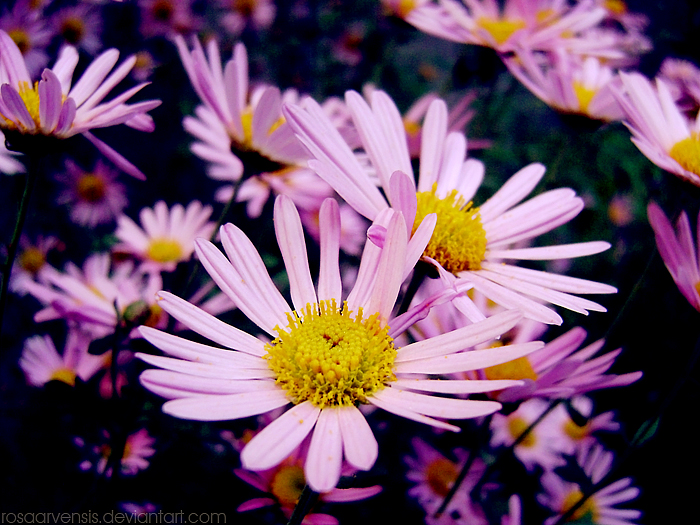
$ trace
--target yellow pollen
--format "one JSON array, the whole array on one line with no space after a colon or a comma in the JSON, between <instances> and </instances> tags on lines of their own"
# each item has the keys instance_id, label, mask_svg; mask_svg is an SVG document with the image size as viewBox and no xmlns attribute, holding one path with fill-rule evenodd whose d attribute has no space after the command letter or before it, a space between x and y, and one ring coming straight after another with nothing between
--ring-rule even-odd
<instances>
[{"instance_id":1,"label":"yellow pollen","mask_svg":"<svg viewBox=\"0 0 700 525\"><path fill-rule=\"evenodd\" d=\"M45 254L39 248L32 246L23 251L19 257L18 261L21 268L33 274L35 274L42 268L46 261Z\"/></svg>"},{"instance_id":2,"label":"yellow pollen","mask_svg":"<svg viewBox=\"0 0 700 525\"><path fill-rule=\"evenodd\" d=\"M405 18L412 11L417 7L417 2L414 0L399 0L399 1L396 7L396 13L398 17Z\"/></svg>"},{"instance_id":3,"label":"yellow pollen","mask_svg":"<svg viewBox=\"0 0 700 525\"><path fill-rule=\"evenodd\" d=\"M275 328L279 336L266 346L268 365L275 374L277 384L286 391L293 403L298 404L308 400L320 408L355 405L367 402L367 398L384 387L385 383L396 379L392 369L396 353L392 339L388 334L388 326L382 326L377 313L365 318L361 309L353 316L346 303L339 309L335 299L314 304L308 303L304 309L287 314L287 329Z\"/></svg>"},{"instance_id":4,"label":"yellow pollen","mask_svg":"<svg viewBox=\"0 0 700 525\"><path fill-rule=\"evenodd\" d=\"M55 380L63 382L71 386L75 386L76 376L75 372L67 368L59 368L53 372L49 379L50 380Z\"/></svg>"},{"instance_id":5,"label":"yellow pollen","mask_svg":"<svg viewBox=\"0 0 700 525\"><path fill-rule=\"evenodd\" d=\"M589 436L590 434L590 424L588 423L582 426L577 425L573 420L569 419L564 425L563 428L564 432L574 440L579 441Z\"/></svg>"},{"instance_id":6,"label":"yellow pollen","mask_svg":"<svg viewBox=\"0 0 700 525\"><path fill-rule=\"evenodd\" d=\"M565 521L570 522L575 522L583 518L588 517L591 523L598 523L598 511L592 498L589 498ZM580 490L574 489L565 497L562 506L560 513L563 515L579 502L583 496Z\"/></svg>"},{"instance_id":7,"label":"yellow pollen","mask_svg":"<svg viewBox=\"0 0 700 525\"><path fill-rule=\"evenodd\" d=\"M30 115L37 126L40 126L40 115L39 110L40 100L38 90L38 82L36 82L32 88L26 80L19 83L19 94L25 105Z\"/></svg>"},{"instance_id":8,"label":"yellow pollen","mask_svg":"<svg viewBox=\"0 0 700 525\"><path fill-rule=\"evenodd\" d=\"M556 14L556 10L549 8L551 9L546 9L537 11L535 19L538 23L542 23L547 22Z\"/></svg>"},{"instance_id":9,"label":"yellow pollen","mask_svg":"<svg viewBox=\"0 0 700 525\"><path fill-rule=\"evenodd\" d=\"M621 0L605 0L602 5L611 13L617 15L621 15L627 13L628 9L626 3Z\"/></svg>"},{"instance_id":10,"label":"yellow pollen","mask_svg":"<svg viewBox=\"0 0 700 525\"><path fill-rule=\"evenodd\" d=\"M84 173L78 180L76 186L76 190L80 200L92 203L96 203L101 201L104 199L106 192L106 185L104 179L97 175L90 173Z\"/></svg>"},{"instance_id":11,"label":"yellow pollen","mask_svg":"<svg viewBox=\"0 0 700 525\"><path fill-rule=\"evenodd\" d=\"M472 208L472 202L466 203L456 190L452 190L450 194L443 199L436 197L437 183L430 192L421 192L417 194L418 206L413 228L414 234L425 216L430 213L437 213L437 222L432 236L423 254L437 261L444 268L454 274L463 271L480 269L485 256L487 240L481 221L478 208Z\"/></svg>"},{"instance_id":12,"label":"yellow pollen","mask_svg":"<svg viewBox=\"0 0 700 525\"><path fill-rule=\"evenodd\" d=\"M297 503L301 495L306 484L303 468L297 464L283 464L277 471L274 476L270 485L270 491L276 498L282 507L294 507Z\"/></svg>"},{"instance_id":13,"label":"yellow pollen","mask_svg":"<svg viewBox=\"0 0 700 525\"><path fill-rule=\"evenodd\" d=\"M490 380L503 379L511 379L515 380L528 379L535 381L538 377L526 356L498 365L495 365L484 369L485 377Z\"/></svg>"},{"instance_id":14,"label":"yellow pollen","mask_svg":"<svg viewBox=\"0 0 700 525\"><path fill-rule=\"evenodd\" d=\"M150 244L146 253L148 258L154 261L162 263L178 261L182 258L183 252L181 245L177 241L172 239L161 238L151 240Z\"/></svg>"},{"instance_id":15,"label":"yellow pollen","mask_svg":"<svg viewBox=\"0 0 700 525\"><path fill-rule=\"evenodd\" d=\"M505 43L516 31L526 27L525 21L521 20L496 19L488 17L481 17L476 20L477 25L486 30L493 38L498 45Z\"/></svg>"},{"instance_id":16,"label":"yellow pollen","mask_svg":"<svg viewBox=\"0 0 700 525\"><path fill-rule=\"evenodd\" d=\"M403 120L404 127L409 136L415 137L419 134L421 130L421 125L413 121L405 120Z\"/></svg>"},{"instance_id":17,"label":"yellow pollen","mask_svg":"<svg viewBox=\"0 0 700 525\"><path fill-rule=\"evenodd\" d=\"M580 110L583 114L588 112L588 107L591 101L596 94L597 90L588 88L578 81L573 81L573 89L579 103Z\"/></svg>"},{"instance_id":18,"label":"yellow pollen","mask_svg":"<svg viewBox=\"0 0 700 525\"><path fill-rule=\"evenodd\" d=\"M241 117L241 122L243 130L243 141L237 145L240 150L247 151L252 149L252 127L253 113L252 109L249 107L242 112Z\"/></svg>"},{"instance_id":19,"label":"yellow pollen","mask_svg":"<svg viewBox=\"0 0 700 525\"><path fill-rule=\"evenodd\" d=\"M677 161L681 166L684 169L695 174L700 175L700 135L694 133L689 137L678 142L670 149L669 153L670 157Z\"/></svg>"},{"instance_id":20,"label":"yellow pollen","mask_svg":"<svg viewBox=\"0 0 700 525\"><path fill-rule=\"evenodd\" d=\"M152 304L149 309L149 315L143 323L143 325L151 327L157 326L161 318L162 318L163 310L158 304Z\"/></svg>"},{"instance_id":21,"label":"yellow pollen","mask_svg":"<svg viewBox=\"0 0 700 525\"><path fill-rule=\"evenodd\" d=\"M20 51L24 55L31 47L31 41L27 32L19 28L8 31L8 35L18 47Z\"/></svg>"},{"instance_id":22,"label":"yellow pollen","mask_svg":"<svg viewBox=\"0 0 700 525\"><path fill-rule=\"evenodd\" d=\"M426 468L426 479L428 484L435 494L444 497L448 495L459 474L459 470L456 464L445 458L438 458L430 463Z\"/></svg>"},{"instance_id":23,"label":"yellow pollen","mask_svg":"<svg viewBox=\"0 0 700 525\"><path fill-rule=\"evenodd\" d=\"M511 435L514 440L518 439L530 426L525 420L519 417L510 417L508 420L508 429ZM536 445L536 438L532 431L519 443L519 446L530 448Z\"/></svg>"}]
</instances>

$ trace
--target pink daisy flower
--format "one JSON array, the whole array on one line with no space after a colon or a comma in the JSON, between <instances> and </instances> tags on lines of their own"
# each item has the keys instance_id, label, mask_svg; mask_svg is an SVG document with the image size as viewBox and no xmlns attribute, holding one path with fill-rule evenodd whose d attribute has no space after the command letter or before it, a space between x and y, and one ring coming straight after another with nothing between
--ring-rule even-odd
<instances>
[{"instance_id":1,"label":"pink daisy flower","mask_svg":"<svg viewBox=\"0 0 700 525\"><path fill-rule=\"evenodd\" d=\"M50 336L33 336L25 341L19 364L24 373L28 383L39 388L52 380L61 381L71 386L75 385L76 378L86 382L108 364L104 356L89 355L88 348L90 343L93 339L89 334L73 327L68 332L63 353L59 354Z\"/></svg>"},{"instance_id":2,"label":"pink daisy flower","mask_svg":"<svg viewBox=\"0 0 700 525\"><path fill-rule=\"evenodd\" d=\"M668 85L658 77L655 86L645 77L638 73L620 73L624 91L616 91L616 95L626 115L625 123L632 133L632 141L648 159L658 166L697 186L700 186L700 121L689 121L675 102Z\"/></svg>"},{"instance_id":3,"label":"pink daisy flower","mask_svg":"<svg viewBox=\"0 0 700 525\"><path fill-rule=\"evenodd\" d=\"M115 180L119 173L100 160L96 162L94 168L90 171L83 170L73 160L67 160L65 164L66 172L55 176L56 180L64 184L66 188L57 196L57 203L69 206L71 220L77 224L93 228L100 224L105 224L115 220L128 203L126 196L126 187Z\"/></svg>"},{"instance_id":4,"label":"pink daisy flower","mask_svg":"<svg viewBox=\"0 0 700 525\"><path fill-rule=\"evenodd\" d=\"M41 6L34 7L32 0L17 0L11 10L5 9L3 14L0 18L0 30L6 32L19 49L27 69L32 76L38 74L47 63L49 58L46 49L53 36L52 28L46 24L46 20L41 10Z\"/></svg>"},{"instance_id":5,"label":"pink daisy flower","mask_svg":"<svg viewBox=\"0 0 700 525\"><path fill-rule=\"evenodd\" d=\"M144 37L152 37L161 36L170 37L181 34L189 34L200 29L203 21L192 12L192 0L138 0L141 14L140 32Z\"/></svg>"},{"instance_id":6,"label":"pink daisy flower","mask_svg":"<svg viewBox=\"0 0 700 525\"><path fill-rule=\"evenodd\" d=\"M140 470L145 470L149 465L148 459L156 453L153 447L155 443L155 439L149 435L146 429L142 429L127 436L122 456L120 460L120 474L125 475L132 476L137 474ZM109 442L110 434L104 430L103 435L105 440L104 444L93 447L92 451L94 458L84 460L80 465L80 469L85 471L94 468L98 474L103 474L109 478L112 474L112 468L108 466L112 451ZM84 442L81 438L76 438L76 442L80 445Z\"/></svg>"},{"instance_id":7,"label":"pink daisy flower","mask_svg":"<svg viewBox=\"0 0 700 525\"><path fill-rule=\"evenodd\" d=\"M562 404L557 405L549 415L562 430L562 434L568 441L568 445L564 445L564 454L573 455L582 448L588 448L598 442L595 433L600 432L614 432L620 430L620 424L614 420L614 414L611 410L593 417L593 402L589 397L579 396L570 399L571 407L587 420L582 426L572 419L566 406Z\"/></svg>"},{"instance_id":8,"label":"pink daisy flower","mask_svg":"<svg viewBox=\"0 0 700 525\"><path fill-rule=\"evenodd\" d=\"M542 466L546 471L565 464L562 454L567 453L570 449L570 441L565 434L557 419L550 413L541 420L513 450L514 454L525 466L529 470L533 470L536 464ZM517 410L507 415L497 413L493 415L490 426L492 433L490 444L495 447L501 445L509 447L547 410L549 403L541 399L533 398L522 402Z\"/></svg>"},{"instance_id":9,"label":"pink daisy flower","mask_svg":"<svg viewBox=\"0 0 700 525\"><path fill-rule=\"evenodd\" d=\"M637 510L616 508L616 505L629 501L637 497L640 489L631 486L631 478L624 478L606 486L596 492L586 500L584 504L576 510L566 522L578 522L582 520L599 525L635 525L635 520L641 517L641 512ZM545 521L545 525L551 525L557 522L562 515L566 513L582 499L583 493L581 487L577 484L565 481L552 472L547 472L540 480L546 492L538 496L538 500L544 505L558 514ZM599 445L581 449L577 455L578 463L594 485L598 483L608 474L612 465L613 454L606 451Z\"/></svg>"},{"instance_id":10,"label":"pink daisy flower","mask_svg":"<svg viewBox=\"0 0 700 525\"><path fill-rule=\"evenodd\" d=\"M685 210L681 213L676 224L676 231L657 203L651 202L648 207L648 218L654 232L657 246L664 262L679 290L688 301L696 310L700 311L700 252L696 251L689 219ZM699 213L697 231L700 236L700 215ZM700 250L700 238L697 245Z\"/></svg>"},{"instance_id":11,"label":"pink daisy flower","mask_svg":"<svg viewBox=\"0 0 700 525\"><path fill-rule=\"evenodd\" d=\"M270 506L279 505L282 512L287 518L291 516L307 482L304 473L304 462L306 454L306 447L302 446L297 449L287 458L278 465L265 471L255 472L242 469L235 469L234 474L250 485L268 494L270 496L254 498L243 503L237 508L237 512L244 512ZM320 494L318 500L324 502L350 502L363 500L371 497L381 492L381 486L377 485L369 487L340 489L335 488L330 491ZM330 514L313 512L306 515L302 523L309 525L338 525L338 520ZM354 471L348 470L342 475L352 475Z\"/></svg>"},{"instance_id":12,"label":"pink daisy flower","mask_svg":"<svg viewBox=\"0 0 700 525\"><path fill-rule=\"evenodd\" d=\"M224 10L219 20L220 24L231 34L238 37L248 25L256 31L258 31L269 28L272 24L276 14L276 6L273 0L218 0L218 3Z\"/></svg>"},{"instance_id":13,"label":"pink daisy flower","mask_svg":"<svg viewBox=\"0 0 700 525\"><path fill-rule=\"evenodd\" d=\"M196 116L185 117L182 126L198 140L191 147L193 153L209 163L208 174L211 178L233 182L243 179L238 200L248 202L248 215L258 217L271 192L289 195L298 207L317 211L324 198L332 196L332 189L305 166L308 154L297 140L280 112L284 99L298 100L298 94L290 91L283 93L276 87L263 85L251 90L249 86L247 53L243 44L236 44L232 56L223 69L216 40L208 41L206 56L199 40L193 39L193 51L188 50L183 37L177 37L176 41L181 59L194 89L204 103L195 110ZM218 201L229 201L233 195L233 185L218 190L216 197Z\"/></svg>"},{"instance_id":14,"label":"pink daisy flower","mask_svg":"<svg viewBox=\"0 0 700 525\"><path fill-rule=\"evenodd\" d=\"M700 106L700 69L693 63L689 61L667 57L663 61L660 67L658 76L669 88L678 106L689 116L696 115Z\"/></svg>"},{"instance_id":15,"label":"pink daisy flower","mask_svg":"<svg viewBox=\"0 0 700 525\"><path fill-rule=\"evenodd\" d=\"M160 326L167 320L155 303L155 292L163 287L160 274L136 268L129 262L112 267L109 253L96 253L87 258L82 269L69 262L64 272L60 272L51 266L47 266L41 277L41 281L27 281L24 285L26 291L42 303L45 307L34 315L35 322L42 322L62 318L77 323L95 339L101 338L113 333L119 320L115 308L115 302L121 317L132 314L135 309L141 311L144 307L150 315L145 322L153 326ZM131 335L139 335L135 332Z\"/></svg>"},{"instance_id":16,"label":"pink daisy flower","mask_svg":"<svg viewBox=\"0 0 700 525\"><path fill-rule=\"evenodd\" d=\"M425 261L436 267L445 285L463 291L473 288L504 307L522 309L526 317L549 323L561 324L560 316L540 303L552 303L583 314L593 311L606 311L601 305L571 294L614 293L616 289L605 284L503 264L509 260L556 260L595 254L610 247L607 242L592 242L532 248L512 248L513 244L528 241L573 219L585 205L572 189L563 188L546 192L522 204L517 204L532 191L544 174L545 168L535 163L519 171L494 195L478 208L472 208L471 201L483 179L484 169L482 162L465 158L467 145L463 133L447 132L447 110L444 101L434 100L428 109L424 124L417 189L407 145L406 131L399 112L392 100L382 91L374 91L370 107L357 92L348 91L346 100L366 153L384 192L383 196L373 179L315 102L309 99L304 107L291 105L285 107L285 113L296 134L314 157L308 164L361 214L372 220L390 205L401 210L414 236L424 217L435 212L437 221L432 238L422 255ZM465 295L455 298L455 304L472 320L484 319L484 315ZM369 232L374 242L381 242L381 228L375 228Z\"/></svg>"},{"instance_id":17,"label":"pink daisy flower","mask_svg":"<svg viewBox=\"0 0 700 525\"><path fill-rule=\"evenodd\" d=\"M26 293L23 284L28 281L37 280L42 280L42 274L47 267L47 256L49 251L56 248L60 249L64 248L63 244L55 237L51 236L44 237L39 235L34 243L27 236L21 235L19 243L19 252L11 273L9 286L12 291L22 295Z\"/></svg>"},{"instance_id":18,"label":"pink daisy flower","mask_svg":"<svg viewBox=\"0 0 700 525\"><path fill-rule=\"evenodd\" d=\"M415 484L408 492L409 496L417 501L426 511L425 521L429 525L489 525L483 510L470 499L469 495L484 473L485 465L481 459L475 459L455 495L439 518L434 516L452 489L456 480L468 460L468 453L462 449L455 449L452 455L456 456L456 461L449 459L420 439L415 438L411 441L415 456L404 456L404 461L408 467L406 478Z\"/></svg>"},{"instance_id":19,"label":"pink daisy flower","mask_svg":"<svg viewBox=\"0 0 700 525\"><path fill-rule=\"evenodd\" d=\"M145 113L161 104L157 99L128 104L124 103L148 83L139 84L107 102L103 102L105 97L131 70L135 61L134 55L124 61L116 70L109 74L119 58L119 52L115 49L107 50L94 60L75 84L71 88L72 76L79 59L77 50L71 46L64 46L54 67L43 71L40 81L33 83L24 60L18 47L6 32L0 30L0 117L0 126L9 142L21 145L24 136L42 135L64 139L80 133L96 146L98 150L125 172L138 178L146 177L122 156L92 134L90 130L124 123L142 131L152 131L154 127L152 119Z\"/></svg>"},{"instance_id":20,"label":"pink daisy flower","mask_svg":"<svg viewBox=\"0 0 700 525\"><path fill-rule=\"evenodd\" d=\"M165 370L149 370L140 375L143 386L169 399L163 406L163 411L176 417L199 420L228 420L252 416L294 404L253 438L241 452L241 463L246 470L267 470L281 463L307 436L312 435L303 474L315 492L326 492L336 487L344 460L355 469L369 470L377 459L378 444L358 404L370 404L406 418L456 432L459 428L442 420L472 418L496 411L500 403L431 396L430 392L463 394L505 387L513 382L458 381L423 379L425 375L477 368L485 355L497 362L509 361L542 346L538 343L469 352L460 351L501 334L520 319L520 312L508 312L441 337L395 349L393 340L427 307L415 308L394 319L391 314L403 280L407 246L407 231L401 213L385 212L387 235L383 249L369 243L365 247L356 283L344 300L338 260L339 216L336 202L328 198L321 209L321 259L317 289L312 283L300 219L290 199L281 195L275 202L274 226L289 278L293 307L279 294L252 242L232 223L221 227L221 238L227 257L206 240L195 241L198 257L209 274L249 319L274 339L267 343L220 321L183 300L163 291L158 294L159 305L168 313L198 333L226 347L226 351L147 328L140 329L145 338L172 357L137 354L142 360ZM451 294L443 294L442 300L448 300Z\"/></svg>"},{"instance_id":21,"label":"pink daisy flower","mask_svg":"<svg viewBox=\"0 0 700 525\"><path fill-rule=\"evenodd\" d=\"M620 83L615 70L594 57L583 58L557 51L547 55L536 55L525 49L510 57L505 57L504 61L510 72L538 98L562 113L578 114L602 121L612 121L621 120L624 115L610 87Z\"/></svg>"},{"instance_id":22,"label":"pink daisy flower","mask_svg":"<svg viewBox=\"0 0 700 525\"><path fill-rule=\"evenodd\" d=\"M59 36L64 43L83 50L92 56L101 48L102 44L100 37L100 33L102 29L102 20L99 13L94 6L83 4L66 7L58 11L52 16L51 23L55 34Z\"/></svg>"},{"instance_id":23,"label":"pink daisy flower","mask_svg":"<svg viewBox=\"0 0 700 525\"><path fill-rule=\"evenodd\" d=\"M211 206L204 206L198 201L191 201L186 208L177 203L169 210L164 201L158 201L153 208L143 208L140 212L141 228L125 214L118 217L115 235L120 242L112 250L116 252L131 254L144 261L144 268L160 271L173 271L178 263L189 260L194 252L194 240L199 237L210 238L216 224L208 221L212 212Z\"/></svg>"}]
</instances>

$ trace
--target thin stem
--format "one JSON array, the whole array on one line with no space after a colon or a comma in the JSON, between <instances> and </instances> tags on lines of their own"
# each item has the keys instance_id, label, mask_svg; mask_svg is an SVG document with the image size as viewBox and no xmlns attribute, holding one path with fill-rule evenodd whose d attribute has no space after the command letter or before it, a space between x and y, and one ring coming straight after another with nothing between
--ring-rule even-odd
<instances>
[{"instance_id":1,"label":"thin stem","mask_svg":"<svg viewBox=\"0 0 700 525\"><path fill-rule=\"evenodd\" d=\"M319 494L315 492L307 485L306 485L298 502L289 520L287 525L300 525L305 517L317 501Z\"/></svg>"},{"instance_id":2,"label":"thin stem","mask_svg":"<svg viewBox=\"0 0 700 525\"><path fill-rule=\"evenodd\" d=\"M8 254L6 262L2 272L2 285L0 289L0 340L1 336L5 309L9 287L9 283L12 270L18 249L20 238L26 218L28 210L28 205L34 184L37 177L37 163L29 163L30 165L26 174L25 185L17 216L16 222L12 238L8 247Z\"/></svg>"}]
</instances>

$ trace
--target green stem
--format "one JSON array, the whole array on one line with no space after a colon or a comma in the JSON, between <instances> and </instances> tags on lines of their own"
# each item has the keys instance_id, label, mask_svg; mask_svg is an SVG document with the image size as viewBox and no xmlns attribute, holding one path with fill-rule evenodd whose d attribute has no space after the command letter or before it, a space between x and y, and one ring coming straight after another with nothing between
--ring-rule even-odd
<instances>
[{"instance_id":1,"label":"green stem","mask_svg":"<svg viewBox=\"0 0 700 525\"><path fill-rule=\"evenodd\" d=\"M315 492L307 485L306 485L298 502L289 520L287 525L300 525L305 517L317 501L319 494Z\"/></svg>"},{"instance_id":2,"label":"green stem","mask_svg":"<svg viewBox=\"0 0 700 525\"><path fill-rule=\"evenodd\" d=\"M6 262L2 272L2 285L0 289L0 340L1 338L5 307L7 302L7 298L10 278L14 262L17 254L20 238L26 218L28 210L28 205L34 184L37 177L37 163L29 163L30 165L26 174L25 185L17 216L15 227L8 249L8 253Z\"/></svg>"}]
</instances>

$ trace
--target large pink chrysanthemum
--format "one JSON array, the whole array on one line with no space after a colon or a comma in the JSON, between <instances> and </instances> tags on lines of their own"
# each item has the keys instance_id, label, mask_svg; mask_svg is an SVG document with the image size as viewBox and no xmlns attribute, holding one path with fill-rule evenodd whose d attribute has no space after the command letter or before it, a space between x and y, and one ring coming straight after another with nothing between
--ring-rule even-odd
<instances>
[{"instance_id":1,"label":"large pink chrysanthemum","mask_svg":"<svg viewBox=\"0 0 700 525\"><path fill-rule=\"evenodd\" d=\"M632 141L649 160L658 166L697 186L700 186L700 120L689 121L676 103L667 84L658 77L654 87L647 78L638 73L620 73L624 91L616 90L616 95L626 115L625 123L632 133Z\"/></svg>"},{"instance_id":2,"label":"large pink chrysanthemum","mask_svg":"<svg viewBox=\"0 0 700 525\"><path fill-rule=\"evenodd\" d=\"M696 310L700 311L700 237L697 242L698 248L696 251L689 219L687 214L684 210L678 219L675 231L671 223L657 204L653 202L648 205L648 217L655 234L656 242L660 254L664 262L679 290L688 301ZM700 215L699 213L697 231L700 236Z\"/></svg>"},{"instance_id":3,"label":"large pink chrysanthemum","mask_svg":"<svg viewBox=\"0 0 700 525\"><path fill-rule=\"evenodd\" d=\"M417 189L415 185L405 129L399 112L392 100L382 91L374 91L370 107L357 92L348 91L346 100L365 150L389 204L364 167L315 102L308 100L305 106L286 106L285 113L296 133L315 158L308 164L361 214L372 220L389 205L402 211L414 235L426 214L437 213L437 221L432 238L423 254L423 259L437 267L446 286L464 290L474 287L499 305L523 310L527 317L549 323L562 323L560 316L540 303L551 303L585 314L589 311L606 311L601 305L571 294L614 293L616 288L595 282L504 264L508 260L556 260L595 254L610 247L607 242L590 242L542 247L512 249L511 245L528 241L569 221L583 209L584 202L569 187L552 190L519 204L536 187L546 169L540 164L531 164L512 176L499 191L478 208L471 208L471 201L483 179L484 165L473 159L466 160L466 139L462 133L447 132L447 110L443 101L436 100L431 103L424 122ZM483 319L483 315L465 295L455 299L455 303L472 320ZM375 227L376 241L381 242L381 232Z\"/></svg>"},{"instance_id":4,"label":"large pink chrysanthemum","mask_svg":"<svg viewBox=\"0 0 700 525\"><path fill-rule=\"evenodd\" d=\"M321 209L321 254L318 287L312 283L299 215L288 197L279 196L275 204L275 229L289 278L293 307L289 306L272 281L256 249L243 232L230 223L221 228L221 238L227 257L208 241L197 241L197 255L210 275L246 316L274 339L270 344L224 323L165 291L158 294L159 305L175 318L207 338L228 348L222 349L190 341L142 326L141 335L174 358L137 354L142 360L166 370L148 370L141 375L142 384L156 393L171 399L162 406L165 412L180 418L203 420L228 420L252 416L294 404L248 443L240 455L243 467L250 470L266 470L282 462L312 432L304 471L311 489L324 493L337 486L343 458L356 469L369 470L376 460L379 445L357 404L370 404L413 420L454 431L459 428L441 420L470 418L498 411L500 403L432 396L428 393L465 394L502 388L511 382L428 380L424 375L479 368L485 362L511 360L541 347L541 343L501 347L495 350L460 352L474 345L497 336L515 324L522 314L511 310L469 327L397 349L392 339L426 309L431 301L396 318L391 316L403 279L407 248L407 230L401 213L385 212L387 235L383 248L367 243L354 287L344 301L338 261L339 217L336 201L328 198ZM449 300L450 294L443 294L432 301Z\"/></svg>"},{"instance_id":5,"label":"large pink chrysanthemum","mask_svg":"<svg viewBox=\"0 0 700 525\"><path fill-rule=\"evenodd\" d=\"M33 83L24 60L17 46L7 33L0 31L0 118L0 126L9 140L11 135L43 135L64 139L79 134L83 135L122 170L138 178L145 178L143 174L122 156L92 134L90 130L124 123L142 131L153 131L153 121L146 113L159 105L161 101L151 100L128 104L125 103L148 83L142 83L128 90L107 102L102 102L109 92L128 75L136 60L135 55L129 58L110 74L119 57L119 53L115 48L105 51L89 65L77 83L71 87L72 76L79 59L77 50L71 46L64 46L53 69L44 69L40 81Z\"/></svg>"}]
</instances>

